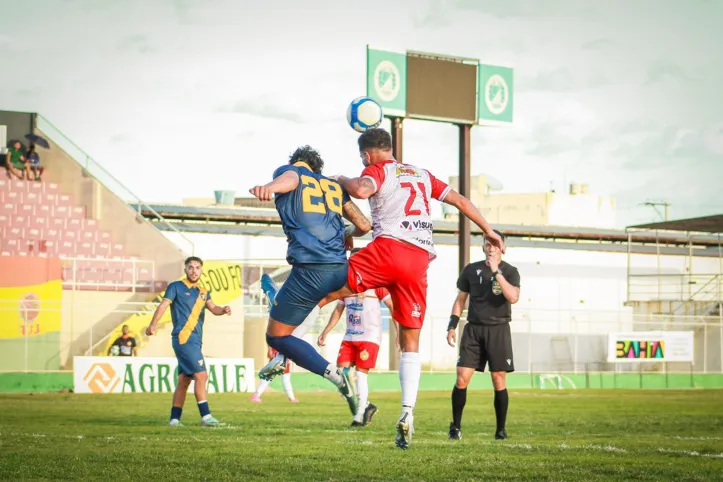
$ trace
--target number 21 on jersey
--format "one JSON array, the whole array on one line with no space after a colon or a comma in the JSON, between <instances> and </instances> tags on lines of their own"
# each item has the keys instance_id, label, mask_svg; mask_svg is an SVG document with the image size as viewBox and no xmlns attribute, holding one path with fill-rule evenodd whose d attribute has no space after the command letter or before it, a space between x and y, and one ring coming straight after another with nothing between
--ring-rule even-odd
<instances>
[{"instance_id":1,"label":"number 21 on jersey","mask_svg":"<svg viewBox=\"0 0 723 482\"><path fill-rule=\"evenodd\" d=\"M302 210L306 213L311 213L326 214L327 209L338 214L342 215L342 191L341 187L337 182L327 179L322 179L318 180L313 177L301 174L300 179L302 186Z\"/></svg>"}]
</instances>

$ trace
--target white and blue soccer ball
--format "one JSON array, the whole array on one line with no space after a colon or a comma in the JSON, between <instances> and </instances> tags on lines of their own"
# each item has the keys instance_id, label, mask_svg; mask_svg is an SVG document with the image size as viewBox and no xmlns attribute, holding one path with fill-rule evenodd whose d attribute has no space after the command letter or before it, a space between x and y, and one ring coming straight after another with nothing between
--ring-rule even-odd
<instances>
[{"instance_id":1,"label":"white and blue soccer ball","mask_svg":"<svg viewBox=\"0 0 723 482\"><path fill-rule=\"evenodd\" d=\"M383 120L383 114L381 106L370 97L362 96L353 100L348 107L347 112L347 120L350 126L356 131L362 133L380 126Z\"/></svg>"}]
</instances>

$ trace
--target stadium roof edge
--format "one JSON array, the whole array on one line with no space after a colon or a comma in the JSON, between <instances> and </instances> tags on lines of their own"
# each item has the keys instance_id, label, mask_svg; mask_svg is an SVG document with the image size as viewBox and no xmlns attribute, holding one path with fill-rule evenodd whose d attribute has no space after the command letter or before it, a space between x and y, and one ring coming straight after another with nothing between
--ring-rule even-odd
<instances>
[{"instance_id":1,"label":"stadium roof edge","mask_svg":"<svg viewBox=\"0 0 723 482\"><path fill-rule=\"evenodd\" d=\"M630 233L625 230L562 226L520 225L497 224L493 226L509 237L537 239L625 243L632 241L639 243L656 243L686 245L691 242L689 238L673 233ZM228 206L195 206L168 204L158 204L144 205L130 204L133 208L152 221L157 213L166 219L184 223L202 222L206 223L280 225L280 219L275 209ZM434 234L457 234L459 230L458 221L434 220ZM715 236L697 236L694 244L703 245L719 245L720 239ZM473 225L471 231L473 235L481 235L480 229Z\"/></svg>"},{"instance_id":2,"label":"stadium roof edge","mask_svg":"<svg viewBox=\"0 0 723 482\"><path fill-rule=\"evenodd\" d=\"M717 215L713 215L653 223L630 226L626 229L655 230L681 232L693 232L713 234L723 234L723 213Z\"/></svg>"}]
</instances>

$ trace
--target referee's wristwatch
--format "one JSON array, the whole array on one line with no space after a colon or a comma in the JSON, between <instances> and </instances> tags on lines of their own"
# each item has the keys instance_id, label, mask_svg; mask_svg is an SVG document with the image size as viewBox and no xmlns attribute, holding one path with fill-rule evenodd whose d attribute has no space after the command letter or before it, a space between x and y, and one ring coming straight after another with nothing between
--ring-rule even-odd
<instances>
[{"instance_id":1,"label":"referee's wristwatch","mask_svg":"<svg viewBox=\"0 0 723 482\"><path fill-rule=\"evenodd\" d=\"M497 270L492 273L492 278L494 279L498 274L502 274L501 273L498 268L498 270Z\"/></svg>"}]
</instances>

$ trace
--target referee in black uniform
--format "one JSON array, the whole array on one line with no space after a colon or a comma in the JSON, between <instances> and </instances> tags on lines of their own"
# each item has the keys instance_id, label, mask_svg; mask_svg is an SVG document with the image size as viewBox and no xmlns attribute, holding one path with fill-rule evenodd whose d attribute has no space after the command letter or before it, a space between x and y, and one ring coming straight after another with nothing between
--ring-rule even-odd
<instances>
[{"instance_id":1,"label":"referee in black uniform","mask_svg":"<svg viewBox=\"0 0 723 482\"><path fill-rule=\"evenodd\" d=\"M485 240L484 246L485 260L467 265L462 271L457 282L459 292L454 304L448 327L447 340L450 346L454 347L456 342L456 328L465 305L469 297L468 322L463 331L460 342L456 384L452 393L453 420L449 428L449 439L461 440L461 424L462 414L466 401L467 387L475 371L483 372L488 363L494 389L494 404L496 419L495 439L507 439L505 425L508 406L508 394L506 388L506 373L514 371L513 355L510 329L511 313L511 305L518 301L520 292L520 276L517 268L501 260L501 250ZM505 238L500 232L495 230L504 242Z\"/></svg>"}]
</instances>

